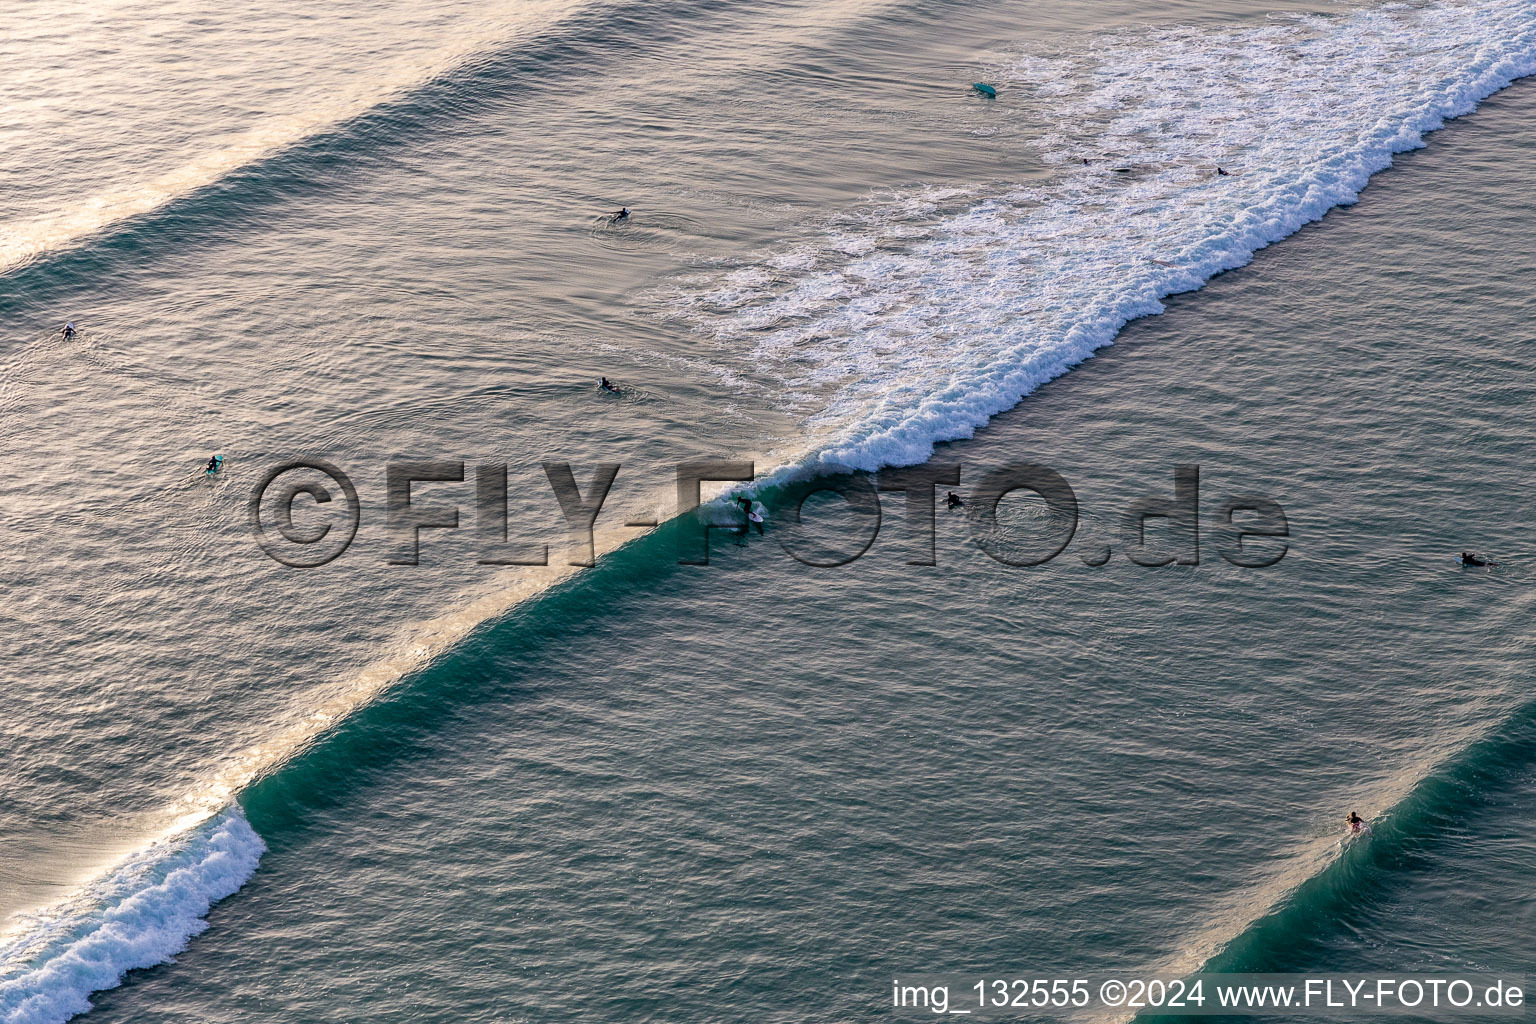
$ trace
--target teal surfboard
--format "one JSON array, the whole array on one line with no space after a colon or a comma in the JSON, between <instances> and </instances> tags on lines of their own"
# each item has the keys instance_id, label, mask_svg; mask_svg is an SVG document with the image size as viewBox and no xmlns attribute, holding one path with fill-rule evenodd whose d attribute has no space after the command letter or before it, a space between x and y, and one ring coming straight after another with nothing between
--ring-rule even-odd
<instances>
[{"instance_id":1,"label":"teal surfboard","mask_svg":"<svg viewBox=\"0 0 1536 1024\"><path fill-rule=\"evenodd\" d=\"M978 92L990 98L996 98L996 90L994 86L984 83L973 83L972 88Z\"/></svg>"}]
</instances>

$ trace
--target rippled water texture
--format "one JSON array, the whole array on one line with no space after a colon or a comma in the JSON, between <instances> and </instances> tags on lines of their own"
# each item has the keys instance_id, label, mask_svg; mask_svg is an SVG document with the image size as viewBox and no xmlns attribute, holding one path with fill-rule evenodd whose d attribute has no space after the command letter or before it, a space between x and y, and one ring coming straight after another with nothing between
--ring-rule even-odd
<instances>
[{"instance_id":1,"label":"rippled water texture","mask_svg":"<svg viewBox=\"0 0 1536 1024\"><path fill-rule=\"evenodd\" d=\"M1521 970L1530 946L1530 451L1533 96L1517 79L1536 69L1536 12L1517 0L1385 4L1187 4L407 3L299 7L45 2L5 16L0 214L0 585L8 698L0 808L0 1021L227 1021L810 1020L885 1016L889 977L904 970ZM939 510L934 565L916 565L903 494L887 491L870 553L842 569L812 569L786 555L790 471L819 459L866 471L930 460L963 464L962 495L1007 462L1048 464L1072 484L1082 517L1068 548L1047 566L1005 567L977 549L977 509ZM252 540L246 503L263 472L292 458L325 459L355 481L362 527L345 555L313 571L277 565ZM673 464L703 454L755 460L769 529L740 548L716 533L709 567L677 565ZM1201 564L1146 568L1128 559L1118 513L1140 496L1172 496L1175 464L1200 465ZM423 531L419 566L390 565L385 466L402 459L464 460L466 481L416 484L415 499L460 507L460 529ZM598 524L598 566L577 569L542 461L623 465ZM1220 558L1222 500L1259 493L1285 508L1289 550L1277 566L1245 570ZM507 462L510 538L549 544L549 567L489 566L474 528L475 466ZM1043 528L1037 503L1004 501L1001 539L1025 544ZM805 507L834 541L868 525L821 497ZM1370 843L1340 846L1340 820L1352 808L1375 822ZM1501 563L1489 572L1455 564L1469 548ZM335 524L340 502L299 516Z\"/></svg>"}]
</instances>

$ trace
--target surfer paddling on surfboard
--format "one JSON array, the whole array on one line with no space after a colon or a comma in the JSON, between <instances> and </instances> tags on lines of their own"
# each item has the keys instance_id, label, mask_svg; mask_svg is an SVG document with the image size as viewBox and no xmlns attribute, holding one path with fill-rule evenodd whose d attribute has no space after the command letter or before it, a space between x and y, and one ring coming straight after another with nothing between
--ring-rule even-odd
<instances>
[{"instance_id":1,"label":"surfer paddling on surfboard","mask_svg":"<svg viewBox=\"0 0 1536 1024\"><path fill-rule=\"evenodd\" d=\"M1371 830L1368 824L1355 812L1351 811L1347 818L1347 824L1351 835L1356 836L1367 836L1371 834Z\"/></svg>"}]
</instances>

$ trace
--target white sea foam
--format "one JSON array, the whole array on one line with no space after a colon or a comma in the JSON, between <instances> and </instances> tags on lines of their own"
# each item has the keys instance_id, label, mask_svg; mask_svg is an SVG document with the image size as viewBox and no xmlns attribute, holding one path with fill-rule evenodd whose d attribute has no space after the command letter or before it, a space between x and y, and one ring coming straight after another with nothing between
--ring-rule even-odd
<instances>
[{"instance_id":1,"label":"white sea foam","mask_svg":"<svg viewBox=\"0 0 1536 1024\"><path fill-rule=\"evenodd\" d=\"M931 189L896 201L875 200L857 215L837 219L815 240L684 285L672 306L687 321L751 357L761 374L776 376L787 394L804 395L805 443L793 457L866 469L923 461L936 442L964 437L1034 389L1110 343L1126 321L1163 311L1162 297L1192 289L1357 196L1372 174L1388 166L1394 154L1423 145L1423 136L1517 78L1536 73L1536 7L1527 0L1470 0L1424 7L1397 4L1327 16L1276 17L1260 27L1219 30L1192 27L1107 33L1079 51L1021 58L997 75L1015 108L1027 111L1042 158L1057 169L1048 181L983 197Z\"/></svg>"},{"instance_id":2,"label":"white sea foam","mask_svg":"<svg viewBox=\"0 0 1536 1024\"><path fill-rule=\"evenodd\" d=\"M875 202L834 221L820 238L690 282L679 292L681 315L752 357L805 410L810 439L800 455L867 469L922 461L936 442L963 436L1110 341L1129 319L1162 311L1161 297L1193 288L1358 195L1370 176L1436 128L1518 77L1536 73L1536 7L1527 0L1481 0L1417 8L1398 5L1328 17L1297 17L1241 30L1181 29L1107 35L1081 51L1020 59L996 77L1014 94L1026 94L1042 157L1059 169L1051 181L984 197L975 189L930 189ZM239 888L254 870L265 845L234 808L131 856L66 902L32 916L0 952L0 1024L59 1022L89 1009L90 993L117 985L126 970L165 962L203 929L210 906ZM399 677L406 660L388 665L241 763L212 789L221 799ZM443 626L444 645L515 599L504 596ZM1217 164L1236 173L1216 178Z\"/></svg>"},{"instance_id":3,"label":"white sea foam","mask_svg":"<svg viewBox=\"0 0 1536 1024\"><path fill-rule=\"evenodd\" d=\"M208 927L204 918L213 904L238 890L254 871L266 846L237 808L230 808L199 826L139 851L64 902L29 916L25 927L0 950L0 1022L7 1024L56 1024L91 1009L90 994L118 985L126 971L165 962L184 949L189 939Z\"/></svg>"}]
</instances>

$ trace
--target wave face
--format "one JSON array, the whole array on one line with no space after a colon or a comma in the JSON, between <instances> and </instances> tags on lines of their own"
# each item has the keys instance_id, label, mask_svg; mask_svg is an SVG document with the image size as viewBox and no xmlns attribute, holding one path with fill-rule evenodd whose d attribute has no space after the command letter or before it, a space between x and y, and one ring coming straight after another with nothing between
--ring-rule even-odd
<instances>
[{"instance_id":1,"label":"wave face","mask_svg":"<svg viewBox=\"0 0 1536 1024\"><path fill-rule=\"evenodd\" d=\"M854 214L817 242L719 275L680 298L682 315L731 343L746 343L755 361L805 407L815 455L860 469L922 461L936 442L961 437L1110 341L1127 320L1162 311L1161 298L1193 288L1357 195L1371 175L1451 117L1536 67L1536 11L1520 0L1492 0L1416 9L1401 6L1331 18L1292 18L1245 30L1174 29L1109 35L1078 51L1018 60L1002 71L1002 104L1021 99L1046 118L1041 154L1058 171L1037 187L985 191L970 187L925 192ZM0 1022L58 1022L89 1009L90 992L115 986L127 970L165 961L205 927L211 904L237 890L254 871L265 846L238 810L230 809L178 837L135 854L66 904L31 919L22 937L0 950ZM359 695L303 735L304 740L363 705ZM228 790L238 796L253 772Z\"/></svg>"},{"instance_id":2,"label":"wave face","mask_svg":"<svg viewBox=\"0 0 1536 1024\"><path fill-rule=\"evenodd\" d=\"M238 809L231 808L195 829L136 853L66 903L34 916L21 938L0 949L0 962L8 967L0 977L0 1020L7 1024L57 1024L90 1009L90 993L117 986L127 971L163 963L185 948L189 939L208 928L204 918L213 904L238 890L255 870L266 846Z\"/></svg>"},{"instance_id":3,"label":"wave face","mask_svg":"<svg viewBox=\"0 0 1536 1024\"><path fill-rule=\"evenodd\" d=\"M1305 969L1325 938L1355 909L1370 904L1372 895L1399 875L1415 870L1425 852L1459 831L1471 814L1499 796L1531 763L1536 749L1536 703L1527 703L1483 737L1425 774L1389 812L1374 824L1370 840L1352 842L1325 866L1232 940L1203 969L1214 973Z\"/></svg>"},{"instance_id":4,"label":"wave face","mask_svg":"<svg viewBox=\"0 0 1536 1024\"><path fill-rule=\"evenodd\" d=\"M1076 51L1019 59L1000 71L1000 103L1023 105L1047 119L1037 145L1054 175L1037 187L1015 187L987 197L967 188L933 189L844 218L814 242L695 281L670 300L676 314L734 348L740 346L799 403L816 444L805 457L865 470L922 462L938 442L961 438L1110 342L1127 321L1163 311L1162 297L1193 289L1357 196L1372 174L1390 165L1393 155L1423 145L1423 137L1517 78L1536 72L1536 9L1522 0L1489 0L1419 8L1398 4L1336 16L1277 17L1263 27L1226 30L1192 27L1107 34Z\"/></svg>"}]
</instances>

